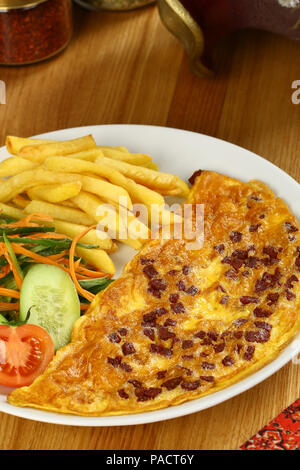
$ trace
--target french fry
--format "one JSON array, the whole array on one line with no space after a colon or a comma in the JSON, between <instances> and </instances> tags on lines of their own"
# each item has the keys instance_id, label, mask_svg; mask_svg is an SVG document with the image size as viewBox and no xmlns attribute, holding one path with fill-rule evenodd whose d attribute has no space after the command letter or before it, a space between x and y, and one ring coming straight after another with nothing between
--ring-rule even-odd
<instances>
[{"instance_id":1,"label":"french fry","mask_svg":"<svg viewBox=\"0 0 300 470\"><path fill-rule=\"evenodd\" d=\"M113 188L103 182L102 184L86 179L82 179L85 190L99 195L105 199L118 203L120 196L126 196L128 208L132 207L131 200L126 189L127 178L119 172L106 165L99 165L91 162L80 160L74 160L71 155L70 158L66 157L62 158L58 157L50 157L45 161L44 166L48 169L54 171L58 170L62 171L95 175L108 179L111 183L115 185ZM115 186L121 186L125 190L118 189ZM91 184L93 184L94 189L91 191Z\"/></svg>"},{"instance_id":2,"label":"french fry","mask_svg":"<svg viewBox=\"0 0 300 470\"><path fill-rule=\"evenodd\" d=\"M106 148L102 148L103 155L108 158L136 165L141 165L147 163L152 162L152 158L150 156L143 154L138 154L126 153L122 151L115 149Z\"/></svg>"},{"instance_id":3,"label":"french fry","mask_svg":"<svg viewBox=\"0 0 300 470\"><path fill-rule=\"evenodd\" d=\"M29 197L33 200L42 200L53 203L59 203L65 201L74 197L80 192L82 185L80 181L76 182L73 182L61 184L45 185L36 186L32 188L27 191Z\"/></svg>"},{"instance_id":4,"label":"french fry","mask_svg":"<svg viewBox=\"0 0 300 470\"><path fill-rule=\"evenodd\" d=\"M128 233L129 236L122 237L122 233L127 234L126 228L132 221L137 220L133 215L126 211L126 221L124 215L120 216L115 207L111 204L106 204L94 195L86 193L82 191L79 195L72 199L72 200L79 208L97 221L101 229L109 234L111 233L112 238L116 238L126 244L137 250L139 250L142 246L140 239L134 239L130 237L130 233ZM147 227L140 223L142 232L147 238L149 234Z\"/></svg>"},{"instance_id":5,"label":"french fry","mask_svg":"<svg viewBox=\"0 0 300 470\"><path fill-rule=\"evenodd\" d=\"M139 165L140 166L151 169L151 170L158 171L159 167L158 166L155 162L151 161L152 162L149 162Z\"/></svg>"},{"instance_id":6,"label":"french fry","mask_svg":"<svg viewBox=\"0 0 300 470\"><path fill-rule=\"evenodd\" d=\"M2 182L0 186L0 202L6 202L10 200L18 194L28 190L32 187L40 185L44 183L46 184L48 183L52 184L58 183L75 182L80 181L80 175L74 175L63 173L56 173L49 171L45 170L39 166L37 169L29 170L14 176Z\"/></svg>"},{"instance_id":7,"label":"french fry","mask_svg":"<svg viewBox=\"0 0 300 470\"><path fill-rule=\"evenodd\" d=\"M8 158L0 163L0 177L8 177L16 175L23 172L37 167L39 164L18 156Z\"/></svg>"},{"instance_id":8,"label":"french fry","mask_svg":"<svg viewBox=\"0 0 300 470\"><path fill-rule=\"evenodd\" d=\"M1 213L8 216L18 220L23 218L25 215L23 211L17 208L11 206L7 204L0 203L0 209Z\"/></svg>"},{"instance_id":9,"label":"french fry","mask_svg":"<svg viewBox=\"0 0 300 470\"><path fill-rule=\"evenodd\" d=\"M177 183L178 177L172 174L159 172L146 168L135 165L133 165L104 157L98 157L95 163L108 165L122 173L124 175L132 179L138 183L146 186L152 189L158 190L162 189L177 188Z\"/></svg>"},{"instance_id":10,"label":"french fry","mask_svg":"<svg viewBox=\"0 0 300 470\"><path fill-rule=\"evenodd\" d=\"M57 141L42 139L36 139L24 138L13 136L7 136L6 139L6 147L9 153L15 155L17 155L21 148L25 146L34 145L39 145L49 143L53 143Z\"/></svg>"},{"instance_id":11,"label":"french fry","mask_svg":"<svg viewBox=\"0 0 300 470\"><path fill-rule=\"evenodd\" d=\"M116 271L114 264L112 260L109 256L106 251L99 249L88 249L77 246L75 251L78 256L86 260L87 262L101 270L101 271L109 274L114 275Z\"/></svg>"},{"instance_id":12,"label":"french fry","mask_svg":"<svg viewBox=\"0 0 300 470\"><path fill-rule=\"evenodd\" d=\"M72 140L70 140L59 142L49 143L37 145L30 145L22 147L19 151L18 155L28 159L42 163L47 157L56 155L63 156L71 154L76 153L96 147L96 143L91 135L83 137Z\"/></svg>"},{"instance_id":13,"label":"french fry","mask_svg":"<svg viewBox=\"0 0 300 470\"><path fill-rule=\"evenodd\" d=\"M65 158L55 157L45 159L44 166L48 169L54 171L61 171L79 173L93 173L113 181L117 184L113 184L98 178L94 178L89 176L82 176L81 179L83 190L90 192L107 200L119 203L121 197L126 199L127 208L132 208L132 203L129 195L125 188L119 186L120 181L124 176L115 172L109 167L103 166L101 170L100 166L91 162L64 157Z\"/></svg>"},{"instance_id":14,"label":"french fry","mask_svg":"<svg viewBox=\"0 0 300 470\"><path fill-rule=\"evenodd\" d=\"M22 208L25 208L30 202L30 200L23 197L24 196L18 195L14 197L12 201L14 204Z\"/></svg>"},{"instance_id":15,"label":"french fry","mask_svg":"<svg viewBox=\"0 0 300 470\"><path fill-rule=\"evenodd\" d=\"M128 149L126 147L122 146L99 146L97 147L103 150L105 149L112 150L117 150L124 153L130 153Z\"/></svg>"},{"instance_id":16,"label":"french fry","mask_svg":"<svg viewBox=\"0 0 300 470\"><path fill-rule=\"evenodd\" d=\"M95 224L95 220L80 210L58 205L53 204L46 202L33 200L28 204L24 210L26 214L37 213L43 213L48 215L56 219L88 226Z\"/></svg>"},{"instance_id":17,"label":"french fry","mask_svg":"<svg viewBox=\"0 0 300 470\"><path fill-rule=\"evenodd\" d=\"M96 158L100 156L104 156L102 151L98 146L97 148L93 148L88 150L86 150L79 152L70 154L69 157L73 158L74 159L84 160L94 162Z\"/></svg>"},{"instance_id":18,"label":"french fry","mask_svg":"<svg viewBox=\"0 0 300 470\"><path fill-rule=\"evenodd\" d=\"M93 245L98 245L100 249L107 251L110 253L116 251L116 245L108 235L104 232L98 233L98 230L92 230L83 237L80 242ZM43 222L43 226L44 225L54 226L58 233L62 233L73 239L84 231L86 227L85 226L55 219L51 222Z\"/></svg>"}]
</instances>

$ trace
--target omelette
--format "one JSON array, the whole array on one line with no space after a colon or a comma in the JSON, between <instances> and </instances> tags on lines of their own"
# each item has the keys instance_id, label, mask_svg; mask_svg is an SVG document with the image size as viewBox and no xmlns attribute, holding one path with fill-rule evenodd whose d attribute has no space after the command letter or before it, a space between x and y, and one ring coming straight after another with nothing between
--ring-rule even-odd
<instances>
[{"instance_id":1,"label":"omelette","mask_svg":"<svg viewBox=\"0 0 300 470\"><path fill-rule=\"evenodd\" d=\"M30 386L14 390L7 399L13 405L87 416L104 416L143 412L167 407L198 398L226 387L253 373L275 358L300 330L300 253L299 224L286 205L264 184L258 181L243 182L214 172L198 170L191 179L192 188L187 202L191 204L204 204L204 243L202 249L190 249L186 240L160 238L150 241L126 266L121 277L95 298L88 312L75 323L71 343L59 350L45 372Z\"/></svg>"}]
</instances>

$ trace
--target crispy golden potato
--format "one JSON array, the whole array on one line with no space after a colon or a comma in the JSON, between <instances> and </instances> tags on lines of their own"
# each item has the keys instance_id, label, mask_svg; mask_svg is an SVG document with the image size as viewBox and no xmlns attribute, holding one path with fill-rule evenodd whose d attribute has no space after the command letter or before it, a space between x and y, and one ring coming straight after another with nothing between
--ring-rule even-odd
<instances>
[{"instance_id":1,"label":"crispy golden potato","mask_svg":"<svg viewBox=\"0 0 300 470\"><path fill-rule=\"evenodd\" d=\"M0 177L10 177L31 169L35 168L40 165L39 164L18 156L14 156L4 160L0 163Z\"/></svg>"},{"instance_id":2,"label":"crispy golden potato","mask_svg":"<svg viewBox=\"0 0 300 470\"><path fill-rule=\"evenodd\" d=\"M114 264L107 252L101 249L88 249L76 246L76 254L86 260L91 265L96 267L102 271L102 272L114 275L116 271Z\"/></svg>"},{"instance_id":3,"label":"crispy golden potato","mask_svg":"<svg viewBox=\"0 0 300 470\"><path fill-rule=\"evenodd\" d=\"M66 183L61 184L45 185L36 186L32 188L27 191L28 196L33 200L42 200L47 201L53 203L59 203L65 201L74 197L80 192L82 185L80 181L76 182Z\"/></svg>"},{"instance_id":4,"label":"crispy golden potato","mask_svg":"<svg viewBox=\"0 0 300 470\"><path fill-rule=\"evenodd\" d=\"M26 206L25 210L26 214L37 213L41 213L46 214L56 219L73 223L81 224L87 226L93 225L95 222L95 220L80 210L67 207L42 201L33 200Z\"/></svg>"},{"instance_id":5,"label":"crispy golden potato","mask_svg":"<svg viewBox=\"0 0 300 470\"><path fill-rule=\"evenodd\" d=\"M30 146L44 144L57 142L57 141L42 139L36 139L24 138L13 136L7 136L6 139L6 147L9 153L15 155L17 155L20 150L22 147L32 145Z\"/></svg>"},{"instance_id":6,"label":"crispy golden potato","mask_svg":"<svg viewBox=\"0 0 300 470\"><path fill-rule=\"evenodd\" d=\"M64 141L62 142L46 143L38 145L28 145L23 147L19 150L18 155L28 159L42 163L47 157L56 155L63 156L91 149L96 147L96 143L91 135L71 140Z\"/></svg>"}]
</instances>

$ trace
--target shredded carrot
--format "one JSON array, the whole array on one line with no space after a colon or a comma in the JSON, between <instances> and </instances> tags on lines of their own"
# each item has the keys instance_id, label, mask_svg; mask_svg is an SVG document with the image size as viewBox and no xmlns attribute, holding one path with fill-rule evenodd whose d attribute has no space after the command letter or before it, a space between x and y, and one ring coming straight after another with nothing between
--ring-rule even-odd
<instances>
[{"instance_id":1,"label":"shredded carrot","mask_svg":"<svg viewBox=\"0 0 300 470\"><path fill-rule=\"evenodd\" d=\"M43 221L53 221L53 217L50 216L46 214L40 213L33 213L22 219L25 225L30 223L32 219Z\"/></svg>"},{"instance_id":2,"label":"shredded carrot","mask_svg":"<svg viewBox=\"0 0 300 470\"><path fill-rule=\"evenodd\" d=\"M22 254L34 260L38 263L46 264L50 264L59 267L70 274L70 270L61 266L60 264L54 261L48 257L44 257L27 249L26 249L21 245L12 243L12 246L16 254Z\"/></svg>"},{"instance_id":3,"label":"shredded carrot","mask_svg":"<svg viewBox=\"0 0 300 470\"><path fill-rule=\"evenodd\" d=\"M21 289L22 283L23 281L19 274L17 269L13 262L12 261L6 248L5 246L5 249L3 247L4 252L5 253L3 253L13 273L15 281L19 290Z\"/></svg>"},{"instance_id":4,"label":"shredded carrot","mask_svg":"<svg viewBox=\"0 0 300 470\"><path fill-rule=\"evenodd\" d=\"M82 288L79 283L76 276L74 259L76 246L80 239L90 231L96 228L97 226L98 225L94 225L86 229L80 234L76 236L73 240L70 248L69 261L70 270L71 276L78 292L83 297L90 301L91 303L95 296L95 295Z\"/></svg>"},{"instance_id":5,"label":"shredded carrot","mask_svg":"<svg viewBox=\"0 0 300 470\"><path fill-rule=\"evenodd\" d=\"M19 302L14 303L10 303L0 302L0 311L4 311L19 310L20 305Z\"/></svg>"},{"instance_id":6,"label":"shredded carrot","mask_svg":"<svg viewBox=\"0 0 300 470\"><path fill-rule=\"evenodd\" d=\"M85 304L81 303L80 305L80 309L82 310L86 310L91 306L89 304Z\"/></svg>"},{"instance_id":7,"label":"shredded carrot","mask_svg":"<svg viewBox=\"0 0 300 470\"><path fill-rule=\"evenodd\" d=\"M12 289L8 289L6 288L0 287L0 295L5 296L11 297L14 298L20 298L20 292L17 291Z\"/></svg>"}]
</instances>

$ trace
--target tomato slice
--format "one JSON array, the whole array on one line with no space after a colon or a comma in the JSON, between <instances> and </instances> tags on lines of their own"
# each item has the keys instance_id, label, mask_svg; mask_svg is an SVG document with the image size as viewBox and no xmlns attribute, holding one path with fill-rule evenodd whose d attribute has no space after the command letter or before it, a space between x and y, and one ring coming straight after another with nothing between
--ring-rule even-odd
<instances>
[{"instance_id":1,"label":"tomato slice","mask_svg":"<svg viewBox=\"0 0 300 470\"><path fill-rule=\"evenodd\" d=\"M20 326L14 327L7 325L0 325L0 384L9 387L18 387L30 385L46 368L54 356L54 346L51 337L45 329L35 325L25 324Z\"/></svg>"}]
</instances>

